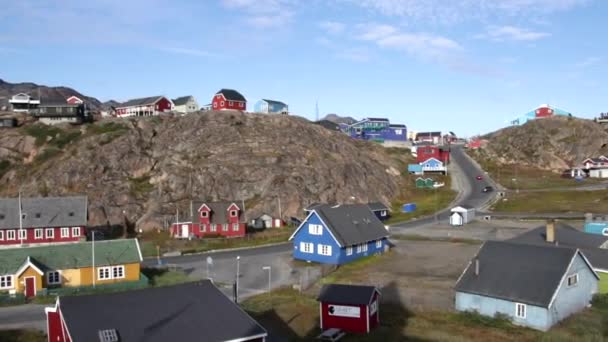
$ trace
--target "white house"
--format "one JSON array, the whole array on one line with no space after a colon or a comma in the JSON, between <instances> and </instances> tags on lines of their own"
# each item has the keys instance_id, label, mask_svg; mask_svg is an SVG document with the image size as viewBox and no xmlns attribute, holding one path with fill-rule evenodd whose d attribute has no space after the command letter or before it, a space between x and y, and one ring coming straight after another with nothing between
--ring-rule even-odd
<instances>
[{"instance_id":1,"label":"white house","mask_svg":"<svg viewBox=\"0 0 608 342\"><path fill-rule=\"evenodd\" d=\"M8 101L11 106L12 111L17 112L28 112L32 110L36 110L40 104L40 99L34 99L29 95L25 93L20 93L12 96Z\"/></svg>"},{"instance_id":2,"label":"white house","mask_svg":"<svg viewBox=\"0 0 608 342\"><path fill-rule=\"evenodd\" d=\"M459 206L451 209L450 220L450 225L455 226L461 226L473 220L475 216L475 208L467 205Z\"/></svg>"},{"instance_id":3,"label":"white house","mask_svg":"<svg viewBox=\"0 0 608 342\"><path fill-rule=\"evenodd\" d=\"M589 177L592 178L608 178L608 169L604 169L591 169L589 172Z\"/></svg>"},{"instance_id":4,"label":"white house","mask_svg":"<svg viewBox=\"0 0 608 342\"><path fill-rule=\"evenodd\" d=\"M184 96L172 100L174 106L173 110L181 114L188 114L199 110L199 106L197 100L192 96Z\"/></svg>"}]
</instances>

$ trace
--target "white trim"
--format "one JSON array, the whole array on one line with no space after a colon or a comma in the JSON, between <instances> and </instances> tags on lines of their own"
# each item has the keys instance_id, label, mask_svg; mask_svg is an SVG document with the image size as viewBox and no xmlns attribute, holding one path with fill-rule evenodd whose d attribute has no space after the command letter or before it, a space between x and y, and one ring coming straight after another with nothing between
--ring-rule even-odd
<instances>
[{"instance_id":1,"label":"white trim","mask_svg":"<svg viewBox=\"0 0 608 342\"><path fill-rule=\"evenodd\" d=\"M0 229L0 241L4 241L4 229Z\"/></svg>"},{"instance_id":2,"label":"white trim","mask_svg":"<svg viewBox=\"0 0 608 342\"><path fill-rule=\"evenodd\" d=\"M8 290L16 288L15 287L15 282L16 278L14 275L10 274L6 274L4 275L0 275L0 277L4 277L6 278L10 277L11 281L11 286L9 287L0 287L0 289L4 290Z\"/></svg>"},{"instance_id":3,"label":"white trim","mask_svg":"<svg viewBox=\"0 0 608 342\"><path fill-rule=\"evenodd\" d=\"M515 302L515 318L526 319L527 317L527 304ZM523 308L522 313L523 311L523 315L521 317L519 314L519 308L521 307Z\"/></svg>"},{"instance_id":4,"label":"white trim","mask_svg":"<svg viewBox=\"0 0 608 342\"><path fill-rule=\"evenodd\" d=\"M244 342L249 341L254 339L263 338L264 340L264 342L268 334L266 333L260 333L262 334L254 335L252 336L239 338L230 340L226 340L225 342Z\"/></svg>"},{"instance_id":5,"label":"white trim","mask_svg":"<svg viewBox=\"0 0 608 342\"><path fill-rule=\"evenodd\" d=\"M79 227L72 227L71 229L72 237L80 237L82 236L81 232L81 228ZM77 234L73 233L76 231L79 233Z\"/></svg>"},{"instance_id":6,"label":"white trim","mask_svg":"<svg viewBox=\"0 0 608 342\"><path fill-rule=\"evenodd\" d=\"M322 331L323 329L323 311L322 313L323 302L319 302L319 307L320 327Z\"/></svg>"},{"instance_id":7,"label":"white trim","mask_svg":"<svg viewBox=\"0 0 608 342\"><path fill-rule=\"evenodd\" d=\"M17 277L18 277L26 270L28 266L31 266L35 271L41 275L44 275L44 272L41 270L35 265L30 261L30 258L29 255L26 261L18 270L15 275Z\"/></svg>"},{"instance_id":8,"label":"white trim","mask_svg":"<svg viewBox=\"0 0 608 342\"><path fill-rule=\"evenodd\" d=\"M50 271L46 272L46 276L47 284L50 285L60 285L62 282L62 276L61 271L57 270L58 271ZM49 274L51 274L52 273L57 273L59 276L59 281L57 282L50 282L50 278Z\"/></svg>"},{"instance_id":9,"label":"white trim","mask_svg":"<svg viewBox=\"0 0 608 342\"><path fill-rule=\"evenodd\" d=\"M479 253L485 244L485 241L478 249L478 250L474 257L469 262L467 266L462 272L458 278L455 284L458 284L468 269L472 264L474 259L478 258Z\"/></svg>"},{"instance_id":10,"label":"white trim","mask_svg":"<svg viewBox=\"0 0 608 342\"><path fill-rule=\"evenodd\" d=\"M562 276L559 285L554 292L551 298L551 300L547 308L551 308L556 298L557 294L561 288L568 274L568 272L571 268L574 261L577 256L580 255L583 259L595 277L599 280L601 280L599 276L595 271L583 253L581 253L579 249L576 249L576 251L571 259L569 264Z\"/></svg>"},{"instance_id":11,"label":"white trim","mask_svg":"<svg viewBox=\"0 0 608 342\"><path fill-rule=\"evenodd\" d=\"M369 313L369 306L367 305L365 306L366 310L365 308L366 314L366 323L367 333L371 332L370 331Z\"/></svg>"},{"instance_id":12,"label":"white trim","mask_svg":"<svg viewBox=\"0 0 608 342\"><path fill-rule=\"evenodd\" d=\"M17 237L16 231L13 229L9 229L11 230L6 230L6 241L12 241L16 240L16 235ZM12 238L9 236L12 235ZM11 233L13 234L8 234Z\"/></svg>"},{"instance_id":13,"label":"white trim","mask_svg":"<svg viewBox=\"0 0 608 342\"><path fill-rule=\"evenodd\" d=\"M44 239L44 229L42 228L35 228L34 231L34 239L37 240ZM37 233L40 232L40 237L37 236Z\"/></svg>"},{"instance_id":14,"label":"white trim","mask_svg":"<svg viewBox=\"0 0 608 342\"><path fill-rule=\"evenodd\" d=\"M204 206L205 207L210 211L211 211L211 210L204 202L198 209L197 211L200 212Z\"/></svg>"},{"instance_id":15,"label":"white trim","mask_svg":"<svg viewBox=\"0 0 608 342\"><path fill-rule=\"evenodd\" d=\"M34 298L37 294L36 283L36 277L33 276L23 277L24 281L24 296L26 296L27 288L27 279L32 278L34 281Z\"/></svg>"},{"instance_id":16,"label":"white trim","mask_svg":"<svg viewBox=\"0 0 608 342\"><path fill-rule=\"evenodd\" d=\"M60 230L60 238L69 238L70 236L70 228L68 227L61 227ZM63 233L66 232L65 234Z\"/></svg>"},{"instance_id":17,"label":"white trim","mask_svg":"<svg viewBox=\"0 0 608 342\"><path fill-rule=\"evenodd\" d=\"M233 205L236 206L237 210L237 211L241 211L242 210L235 202L231 202L231 204L227 207L227 211L230 211L230 209Z\"/></svg>"},{"instance_id":18,"label":"white trim","mask_svg":"<svg viewBox=\"0 0 608 342\"><path fill-rule=\"evenodd\" d=\"M137 238L134 239L136 244L139 257L140 260L138 261L142 262L143 260L143 259L139 243Z\"/></svg>"},{"instance_id":19,"label":"white trim","mask_svg":"<svg viewBox=\"0 0 608 342\"><path fill-rule=\"evenodd\" d=\"M336 243L340 249L344 247L336 238L329 227L323 220L320 215L316 212L316 209L312 209L314 210L310 210L310 212L308 215L300 225L289 238L288 241L291 241L293 238L304 225L308 220L313 213L317 216Z\"/></svg>"},{"instance_id":20,"label":"white trim","mask_svg":"<svg viewBox=\"0 0 608 342\"><path fill-rule=\"evenodd\" d=\"M45 228L45 239L52 238L50 239L55 239L54 228ZM52 234L48 234L49 230Z\"/></svg>"}]
</instances>

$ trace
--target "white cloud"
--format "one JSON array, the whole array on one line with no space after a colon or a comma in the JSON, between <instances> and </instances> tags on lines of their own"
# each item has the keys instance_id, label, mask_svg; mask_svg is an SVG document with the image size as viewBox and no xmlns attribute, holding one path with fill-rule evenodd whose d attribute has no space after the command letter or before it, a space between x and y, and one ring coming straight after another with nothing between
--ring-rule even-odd
<instances>
[{"instance_id":1,"label":"white cloud","mask_svg":"<svg viewBox=\"0 0 608 342\"><path fill-rule=\"evenodd\" d=\"M281 27L290 24L295 14L292 8L296 1L297 0L222 0L221 2L225 8L242 11L246 16L245 22L251 26L260 29L265 29Z\"/></svg>"},{"instance_id":2,"label":"white cloud","mask_svg":"<svg viewBox=\"0 0 608 342\"><path fill-rule=\"evenodd\" d=\"M581 68L585 68L593 66L598 64L602 62L602 58L598 57L589 57L575 64L575 66Z\"/></svg>"},{"instance_id":3,"label":"white cloud","mask_svg":"<svg viewBox=\"0 0 608 342\"><path fill-rule=\"evenodd\" d=\"M542 39L550 36L550 33L534 31L528 29L512 26L491 26L487 28L485 33L476 35L475 38L482 39L487 39L498 42L505 41L534 41Z\"/></svg>"},{"instance_id":4,"label":"white cloud","mask_svg":"<svg viewBox=\"0 0 608 342\"><path fill-rule=\"evenodd\" d=\"M345 31L346 25L342 23L333 21L327 21L319 23L319 27L327 32L331 34L339 34Z\"/></svg>"}]
</instances>

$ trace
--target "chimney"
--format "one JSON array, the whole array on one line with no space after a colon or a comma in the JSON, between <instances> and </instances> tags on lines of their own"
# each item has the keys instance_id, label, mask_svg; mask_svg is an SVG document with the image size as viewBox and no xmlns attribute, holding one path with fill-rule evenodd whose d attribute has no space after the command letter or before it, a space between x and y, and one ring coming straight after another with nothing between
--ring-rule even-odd
<instances>
[{"instance_id":1,"label":"chimney","mask_svg":"<svg viewBox=\"0 0 608 342\"><path fill-rule=\"evenodd\" d=\"M477 258L475 258L475 275L478 276L479 276L479 259Z\"/></svg>"},{"instance_id":2,"label":"chimney","mask_svg":"<svg viewBox=\"0 0 608 342\"><path fill-rule=\"evenodd\" d=\"M546 226L546 242L551 243L555 243L555 220L548 220Z\"/></svg>"}]
</instances>

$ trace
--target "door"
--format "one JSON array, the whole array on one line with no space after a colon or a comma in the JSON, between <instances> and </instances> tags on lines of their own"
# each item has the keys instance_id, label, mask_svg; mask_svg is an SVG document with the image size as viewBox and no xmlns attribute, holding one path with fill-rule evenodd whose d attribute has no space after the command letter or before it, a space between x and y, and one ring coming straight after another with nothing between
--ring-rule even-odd
<instances>
[{"instance_id":1,"label":"door","mask_svg":"<svg viewBox=\"0 0 608 342\"><path fill-rule=\"evenodd\" d=\"M182 232L181 236L184 238L188 238L189 236L189 229L188 225L182 225L181 228L182 228Z\"/></svg>"},{"instance_id":2,"label":"door","mask_svg":"<svg viewBox=\"0 0 608 342\"><path fill-rule=\"evenodd\" d=\"M35 279L34 277L26 277L25 280L25 292L24 294L26 298L30 298L36 296Z\"/></svg>"}]
</instances>

